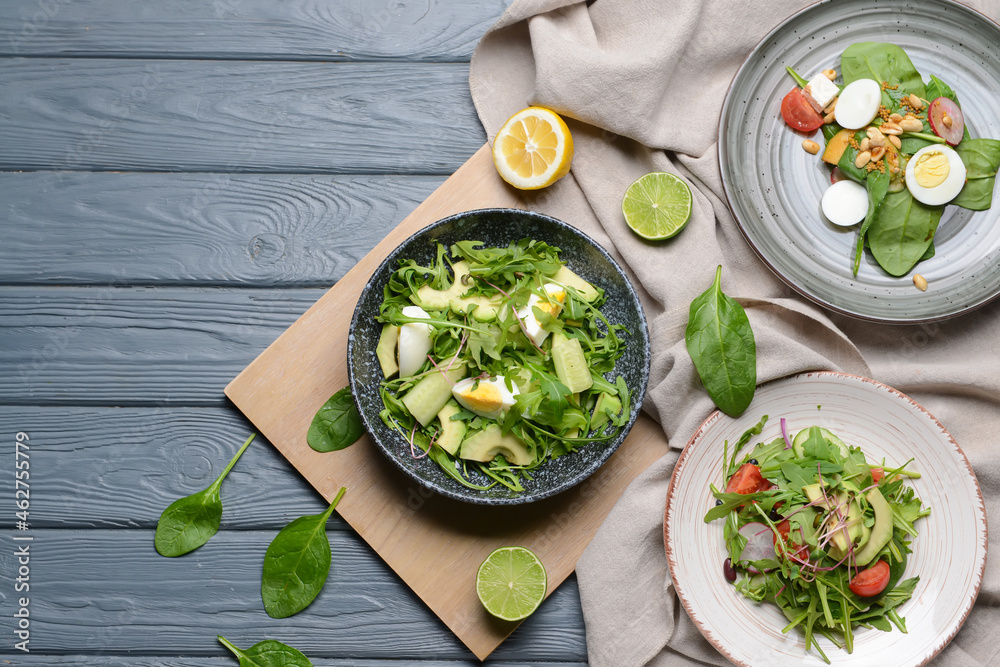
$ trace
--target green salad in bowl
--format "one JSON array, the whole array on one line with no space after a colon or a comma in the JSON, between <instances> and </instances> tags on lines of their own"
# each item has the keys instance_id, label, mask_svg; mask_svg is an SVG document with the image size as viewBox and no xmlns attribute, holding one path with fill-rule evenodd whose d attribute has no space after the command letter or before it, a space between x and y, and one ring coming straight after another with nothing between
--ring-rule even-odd
<instances>
[{"instance_id":1,"label":"green salad in bowl","mask_svg":"<svg viewBox=\"0 0 1000 667\"><path fill-rule=\"evenodd\" d=\"M636 417L648 376L648 338L640 304L623 273L597 244L566 224L535 213L499 209L463 213L430 226L397 248L377 272L357 305L348 354L352 389L362 417L380 449L406 473L445 495L481 504L513 504L539 499L573 486L599 467L621 442Z\"/></svg>"}]
</instances>

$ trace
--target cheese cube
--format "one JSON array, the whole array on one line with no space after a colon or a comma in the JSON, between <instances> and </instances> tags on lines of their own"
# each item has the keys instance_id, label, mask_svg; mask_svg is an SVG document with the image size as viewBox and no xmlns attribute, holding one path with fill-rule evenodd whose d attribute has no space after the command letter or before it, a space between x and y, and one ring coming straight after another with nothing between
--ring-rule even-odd
<instances>
[{"instance_id":1,"label":"cheese cube","mask_svg":"<svg viewBox=\"0 0 1000 667\"><path fill-rule=\"evenodd\" d=\"M819 73L808 82L803 88L803 94L807 100L817 113L823 114L823 111L839 93L838 87L823 73Z\"/></svg>"}]
</instances>

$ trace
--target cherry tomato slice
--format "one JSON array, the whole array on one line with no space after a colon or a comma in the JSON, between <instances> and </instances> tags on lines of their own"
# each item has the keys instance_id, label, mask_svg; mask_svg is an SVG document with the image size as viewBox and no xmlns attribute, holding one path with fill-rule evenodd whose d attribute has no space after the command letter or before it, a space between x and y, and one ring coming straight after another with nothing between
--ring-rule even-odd
<instances>
[{"instance_id":1,"label":"cherry tomato slice","mask_svg":"<svg viewBox=\"0 0 1000 667\"><path fill-rule=\"evenodd\" d=\"M742 465L730 479L727 484L725 492L730 493L750 494L766 490L771 486L770 482L763 477L758 466L750 463L747 463Z\"/></svg>"},{"instance_id":2,"label":"cherry tomato slice","mask_svg":"<svg viewBox=\"0 0 1000 667\"><path fill-rule=\"evenodd\" d=\"M890 575L890 567L884 560L880 560L867 569L860 572L852 579L849 585L850 590L860 597L871 597L879 594L884 590L888 582Z\"/></svg>"},{"instance_id":3,"label":"cherry tomato slice","mask_svg":"<svg viewBox=\"0 0 1000 667\"><path fill-rule=\"evenodd\" d=\"M883 468L879 467L877 468L871 468L870 470L872 477L873 483L878 484L884 476L884 472Z\"/></svg>"},{"instance_id":4,"label":"cherry tomato slice","mask_svg":"<svg viewBox=\"0 0 1000 667\"><path fill-rule=\"evenodd\" d=\"M815 111L802 94L800 88L794 88L783 99L781 105L781 113L784 120L793 129L804 132L812 132L823 125L823 117Z\"/></svg>"},{"instance_id":5,"label":"cherry tomato slice","mask_svg":"<svg viewBox=\"0 0 1000 667\"><path fill-rule=\"evenodd\" d=\"M793 557L798 560L804 561L808 559L810 551L808 545L804 544L800 545L794 543L789 538L791 528L789 520L784 520L776 525L778 532L773 535L773 539L776 552L780 554L781 552L778 547L779 535L781 540L786 546L786 551L789 557Z\"/></svg>"}]
</instances>

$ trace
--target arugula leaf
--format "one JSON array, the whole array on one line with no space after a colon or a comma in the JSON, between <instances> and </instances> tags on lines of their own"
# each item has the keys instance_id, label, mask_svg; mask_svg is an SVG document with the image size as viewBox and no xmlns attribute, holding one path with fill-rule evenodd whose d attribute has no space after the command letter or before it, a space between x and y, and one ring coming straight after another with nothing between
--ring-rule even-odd
<instances>
[{"instance_id":1,"label":"arugula leaf","mask_svg":"<svg viewBox=\"0 0 1000 667\"><path fill-rule=\"evenodd\" d=\"M327 579L331 563L331 550L325 527L330 516L347 490L342 487L328 509L321 514L299 517L283 528L270 543L264 558L261 588L262 599L268 615L274 618L283 618L293 615L306 608L321 591Z\"/></svg>"},{"instance_id":2,"label":"arugula leaf","mask_svg":"<svg viewBox=\"0 0 1000 667\"><path fill-rule=\"evenodd\" d=\"M312 663L306 656L296 649L276 640L264 640L245 650L240 649L220 635L217 635L218 640L238 658L241 667L312 667Z\"/></svg>"},{"instance_id":3,"label":"arugula leaf","mask_svg":"<svg viewBox=\"0 0 1000 667\"><path fill-rule=\"evenodd\" d=\"M705 388L717 407L730 416L738 416L749 406L754 394L757 375L755 342L749 320L741 305L721 291L721 264L717 269L714 284L691 302L688 323L685 334L686 347Z\"/></svg>"},{"instance_id":4,"label":"arugula leaf","mask_svg":"<svg viewBox=\"0 0 1000 667\"><path fill-rule=\"evenodd\" d=\"M363 435L364 431L360 415L355 404L349 387L345 387L334 394L315 414L307 433L307 442L313 450L320 452L328 452L342 450L353 444Z\"/></svg>"},{"instance_id":5,"label":"arugula leaf","mask_svg":"<svg viewBox=\"0 0 1000 667\"><path fill-rule=\"evenodd\" d=\"M944 206L928 206L915 200L906 189L898 192L887 194L874 219L868 233L869 248L879 265L890 275L903 276L927 255L943 211Z\"/></svg>"},{"instance_id":6,"label":"arugula leaf","mask_svg":"<svg viewBox=\"0 0 1000 667\"><path fill-rule=\"evenodd\" d=\"M990 139L965 139L955 148L967 168L967 182L957 197L949 203L972 210L985 210L991 207L996 178L1000 165L1000 140Z\"/></svg>"},{"instance_id":7,"label":"arugula leaf","mask_svg":"<svg viewBox=\"0 0 1000 667\"><path fill-rule=\"evenodd\" d=\"M214 482L202 491L176 500L163 511L157 524L154 540L156 550L162 555L168 557L176 557L190 552L206 543L217 532L221 522L222 508L220 492L222 482L255 437L255 432L245 442Z\"/></svg>"}]
</instances>

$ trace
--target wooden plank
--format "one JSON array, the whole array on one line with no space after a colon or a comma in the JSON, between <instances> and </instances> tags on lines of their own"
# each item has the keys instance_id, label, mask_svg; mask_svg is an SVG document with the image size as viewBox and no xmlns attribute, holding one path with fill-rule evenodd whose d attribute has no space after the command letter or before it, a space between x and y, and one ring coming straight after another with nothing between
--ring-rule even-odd
<instances>
[{"instance_id":1,"label":"wooden plank","mask_svg":"<svg viewBox=\"0 0 1000 667\"><path fill-rule=\"evenodd\" d=\"M6 61L0 71L0 119L0 170L89 170L222 172L452 174L486 139L468 93L468 64L262 62L14 58Z\"/></svg>"},{"instance_id":2,"label":"wooden plank","mask_svg":"<svg viewBox=\"0 0 1000 667\"><path fill-rule=\"evenodd\" d=\"M106 286L98 287L0 287L0 308L4 325L0 330L0 376L15 381L0 383L0 405L87 405L124 406L147 405L225 406L224 385L325 292L319 289L136 288Z\"/></svg>"},{"instance_id":3,"label":"wooden plank","mask_svg":"<svg viewBox=\"0 0 1000 667\"><path fill-rule=\"evenodd\" d=\"M401 2L358 0L331 2L304 0L276 3L270 0L169 0L153 3L139 2L123 3L118 0L5 0L0 6L0 55L263 59L347 61L397 59L401 60L468 62L475 44L510 3L500 0L468 0L458 3Z\"/></svg>"},{"instance_id":4,"label":"wooden plank","mask_svg":"<svg viewBox=\"0 0 1000 667\"><path fill-rule=\"evenodd\" d=\"M341 515L480 659L486 658L515 626L497 623L484 612L473 589L453 585L456 578L472 580L480 563L492 549L505 544L519 544L532 549L546 566L550 593L572 572L579 556L627 484L667 450L661 431L649 418L641 418L625 442L593 477L572 490L526 506L486 507L460 503L432 495L416 513L408 508L400 473L380 455L367 437L348 449L330 454L318 454L301 441L317 408L347 380L344 358L350 321L343 314L351 311L368 277L388 253L415 230L450 213L488 205L517 206L521 201L502 183L493 166L489 146L485 146L408 217L228 386L225 392L325 498L332 499L340 485L364 490L346 497L337 508Z\"/></svg>"},{"instance_id":5,"label":"wooden plank","mask_svg":"<svg viewBox=\"0 0 1000 667\"><path fill-rule=\"evenodd\" d=\"M423 657L434 660L470 660L474 657L355 535L345 532L329 532L333 564L325 588L307 611L286 619L272 619L264 612L260 597L261 559L275 531L222 531L203 547L181 558L161 558L153 548L150 530L32 530L30 546L31 652L45 654L89 655L94 665L102 656L223 655L215 634L222 634L236 643L251 643L255 638L278 637L309 655L384 660ZM546 660L580 662L586 659L582 612L574 579L547 600L497 654L499 660L541 662ZM11 638L16 620L9 613L0 615L0 633ZM0 552L0 564L5 572L12 572L14 548ZM0 648L0 658L23 655L6 642ZM474 591L474 581L460 581L452 585Z\"/></svg>"},{"instance_id":6,"label":"wooden plank","mask_svg":"<svg viewBox=\"0 0 1000 667\"><path fill-rule=\"evenodd\" d=\"M226 657L162 656L133 657L123 658L101 655L101 667L232 667L236 664L233 657ZM37 667L85 666L91 667L95 664L93 656L57 656L31 654L17 657L16 664ZM385 661L350 658L325 658L313 655L308 656L315 667L386 667ZM392 667L479 667L482 663L477 660L393 660ZM538 663L521 661L511 662L494 660L489 663L495 667L538 667ZM556 662L546 661L544 667L586 667L588 662ZM255 643L261 638L248 636L246 641ZM282 640L280 636L269 635L263 638Z\"/></svg>"},{"instance_id":7,"label":"wooden plank","mask_svg":"<svg viewBox=\"0 0 1000 667\"><path fill-rule=\"evenodd\" d=\"M0 247L0 284L69 284L86 283L136 285L331 286L445 179L440 176L365 176L51 172L0 172L0 211L4 220L4 239Z\"/></svg>"},{"instance_id":8,"label":"wooden plank","mask_svg":"<svg viewBox=\"0 0 1000 667\"><path fill-rule=\"evenodd\" d=\"M152 408L76 408L19 406L0 408L0 433L25 432L30 439L31 506L30 521L32 528L154 528L161 512L171 501L209 486L254 427L232 407L202 409ZM223 483L223 530L277 530L298 516L321 512L327 505L268 441L259 434ZM14 513L1 513L0 528L14 529ZM328 525L331 530L348 530L347 524L335 516Z\"/></svg>"}]
</instances>

